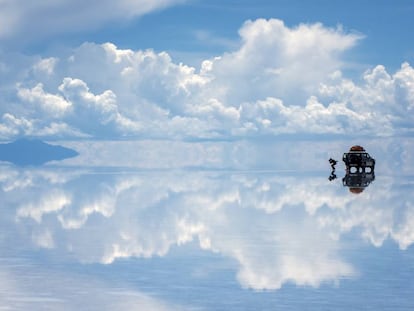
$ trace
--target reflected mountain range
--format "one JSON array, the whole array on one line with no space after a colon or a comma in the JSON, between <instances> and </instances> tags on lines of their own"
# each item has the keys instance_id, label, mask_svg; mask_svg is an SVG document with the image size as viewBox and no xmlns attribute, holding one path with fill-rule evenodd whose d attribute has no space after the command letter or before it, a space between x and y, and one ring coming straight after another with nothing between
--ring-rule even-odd
<instances>
[{"instance_id":1,"label":"reflected mountain range","mask_svg":"<svg viewBox=\"0 0 414 311\"><path fill-rule=\"evenodd\" d=\"M44 164L51 161L57 161L77 156L78 154L75 150L61 146L47 143L40 140L23 138L13 142L0 144L0 161L4 161L12 163L19 166L29 166L31 165L36 166Z\"/></svg>"}]
</instances>

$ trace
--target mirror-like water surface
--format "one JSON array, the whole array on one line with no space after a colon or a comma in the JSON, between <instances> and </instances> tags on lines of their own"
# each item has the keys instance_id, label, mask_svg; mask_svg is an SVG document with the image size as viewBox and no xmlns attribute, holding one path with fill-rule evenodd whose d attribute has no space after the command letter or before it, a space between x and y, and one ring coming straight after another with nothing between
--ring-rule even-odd
<instances>
[{"instance_id":1,"label":"mirror-like water surface","mask_svg":"<svg viewBox=\"0 0 414 311\"><path fill-rule=\"evenodd\" d=\"M70 309L111 310L407 310L414 309L414 301L411 296L414 291L414 214L413 139L366 141L364 145L377 160L374 180L358 194L352 193L342 180L345 174L343 165L338 161L337 178L330 181L329 156L339 160L352 143L344 141L279 143L259 142L231 142L179 143L157 141L135 142L75 142L66 144L80 153L78 157L37 167L0 166L1 215L0 222L0 310L66 310Z\"/></svg>"}]
</instances>

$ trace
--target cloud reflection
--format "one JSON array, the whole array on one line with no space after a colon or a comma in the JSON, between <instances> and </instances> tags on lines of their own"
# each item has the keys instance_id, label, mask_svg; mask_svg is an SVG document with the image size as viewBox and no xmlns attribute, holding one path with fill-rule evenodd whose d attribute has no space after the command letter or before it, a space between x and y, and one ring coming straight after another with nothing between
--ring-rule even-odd
<instances>
[{"instance_id":1,"label":"cloud reflection","mask_svg":"<svg viewBox=\"0 0 414 311\"><path fill-rule=\"evenodd\" d=\"M191 310L183 306L178 306L152 297L144 293L124 288L120 285L116 288L111 284L90 276L86 276L72 275L64 271L55 271L52 269L37 265L32 265L23 261L18 262L0 261L0 301L2 310L86 310L139 310L158 311Z\"/></svg>"},{"instance_id":2,"label":"cloud reflection","mask_svg":"<svg viewBox=\"0 0 414 311\"><path fill-rule=\"evenodd\" d=\"M325 176L321 177L267 173L224 173L216 171L194 171L142 172L133 173L42 169L23 170L1 167L0 181L2 204L7 207L7 217L3 217L1 231L3 248L10 249L17 243L31 247L49 249L63 257L76 257L80 262L110 264L121 258L167 256L172 247L196 242L201 249L235 259L239 266L237 276L241 286L258 290L275 290L288 283L316 287L323 283L330 283L355 276L357 270L345 258L342 243L349 235L357 233L362 239L380 247L386 239L391 238L404 250L414 243L414 213L412 183L410 179L395 180L391 177L378 178L370 189L359 196L352 196L342 185L330 183Z\"/></svg>"}]
</instances>

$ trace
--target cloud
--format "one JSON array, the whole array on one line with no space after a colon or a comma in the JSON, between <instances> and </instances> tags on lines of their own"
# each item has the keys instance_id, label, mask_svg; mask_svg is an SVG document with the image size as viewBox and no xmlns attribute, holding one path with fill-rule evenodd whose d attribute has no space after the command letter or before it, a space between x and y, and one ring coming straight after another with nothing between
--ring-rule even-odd
<instances>
[{"instance_id":1,"label":"cloud","mask_svg":"<svg viewBox=\"0 0 414 311\"><path fill-rule=\"evenodd\" d=\"M379 134L390 134L396 132L408 132L412 131L412 123L413 119L411 115L412 105L412 100L414 72L413 68L407 63L403 63L398 71L392 75L387 72L383 65L379 65L363 74L363 78L365 83L361 85L357 85L348 79L343 78L339 75L333 76L333 80L325 84L321 84L320 93L322 98L327 97L349 109L358 113L363 119L364 127L368 130L371 128L382 128Z\"/></svg>"},{"instance_id":2,"label":"cloud","mask_svg":"<svg viewBox=\"0 0 414 311\"><path fill-rule=\"evenodd\" d=\"M30 203L26 206L22 206L17 212L17 218L25 217L29 217L33 218L36 222L41 222L43 214L44 215L52 212L56 212L62 209L71 203L71 199L67 197L64 193L56 193L52 190L49 196L41 198L40 202L34 204Z\"/></svg>"},{"instance_id":3,"label":"cloud","mask_svg":"<svg viewBox=\"0 0 414 311\"><path fill-rule=\"evenodd\" d=\"M18 118L15 116L9 113L5 113L2 117L2 123L0 123L0 136L4 139L17 136L21 133L25 133L26 134L31 132L33 127L32 120L28 120L23 117L24 118Z\"/></svg>"},{"instance_id":4,"label":"cloud","mask_svg":"<svg viewBox=\"0 0 414 311\"><path fill-rule=\"evenodd\" d=\"M73 1L65 0L56 2L50 0L39 2L28 3L23 0L1 0L0 5L0 39L4 39L21 40L17 37L23 36L25 41L30 41L36 39L44 39L51 36L77 32L94 30L104 26L113 21L127 20L144 15L153 11L184 2L184 0L141 0L135 1L129 0L113 2L108 0L100 1L90 1L86 2L78 0Z\"/></svg>"},{"instance_id":5,"label":"cloud","mask_svg":"<svg viewBox=\"0 0 414 311\"><path fill-rule=\"evenodd\" d=\"M16 265L17 262L2 258L0 265L0 301L3 309L22 310L43 310L47 309L60 310L77 309L77 308L93 310L122 310L141 309L154 311L192 310L184 305L178 305L140 291L130 285L124 285L115 289L114 284L98 276L90 274L86 277L69 271L58 271L45 265L34 266L27 262Z\"/></svg>"},{"instance_id":6,"label":"cloud","mask_svg":"<svg viewBox=\"0 0 414 311\"><path fill-rule=\"evenodd\" d=\"M315 89L321 81L325 79L327 75L342 66L341 55L357 43L361 36L343 33L341 29L333 29L327 28L320 24L302 24L294 28L287 27L281 20L273 19L268 20L259 19L254 21L247 21L239 31L242 43L241 47L237 51L225 54L221 57L213 60L208 72L216 77L217 84L221 84L233 86L226 93L226 98L237 105L244 101L253 101L270 97L280 98L292 104L303 105L301 99ZM288 100L292 95L296 95L293 100Z\"/></svg>"},{"instance_id":7,"label":"cloud","mask_svg":"<svg viewBox=\"0 0 414 311\"><path fill-rule=\"evenodd\" d=\"M15 69L21 73L11 75L9 66L4 69L16 80L12 86L7 82L3 93L7 95L1 105L0 135L4 138L28 135L58 135L69 138L84 136L103 138L136 137L155 138L232 138L289 135L351 135L388 136L412 133L412 122L414 69L406 62L394 73L389 73L381 64L361 74L361 81L356 82L343 76L342 70L347 67L343 57L362 39L360 35L345 32L340 28L328 28L320 24L303 24L289 28L280 19L246 21L240 30L240 47L234 50L204 61L198 69L182 64L176 64L166 52L120 49L110 43L100 44L86 43L77 48L67 57L34 58L29 68Z\"/></svg>"},{"instance_id":8,"label":"cloud","mask_svg":"<svg viewBox=\"0 0 414 311\"><path fill-rule=\"evenodd\" d=\"M43 112L49 113L52 117L57 119L65 114L65 112L71 108L71 103L65 100L62 96L46 93L43 89L43 85L40 83L34 87L30 89L20 88L18 90L18 95L22 100L27 102L32 103Z\"/></svg>"}]
</instances>

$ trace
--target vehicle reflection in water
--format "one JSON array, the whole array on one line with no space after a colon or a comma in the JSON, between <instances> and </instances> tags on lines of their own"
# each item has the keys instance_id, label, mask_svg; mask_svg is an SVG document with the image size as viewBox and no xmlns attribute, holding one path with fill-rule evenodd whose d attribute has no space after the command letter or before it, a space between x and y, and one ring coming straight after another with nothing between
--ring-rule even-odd
<instances>
[{"instance_id":1,"label":"vehicle reflection in water","mask_svg":"<svg viewBox=\"0 0 414 311\"><path fill-rule=\"evenodd\" d=\"M348 187L350 192L353 193L357 194L362 192L368 187L371 182L375 180L375 176L374 172L368 173L353 173L347 172L343 179L342 178L343 186L344 186Z\"/></svg>"}]
</instances>

